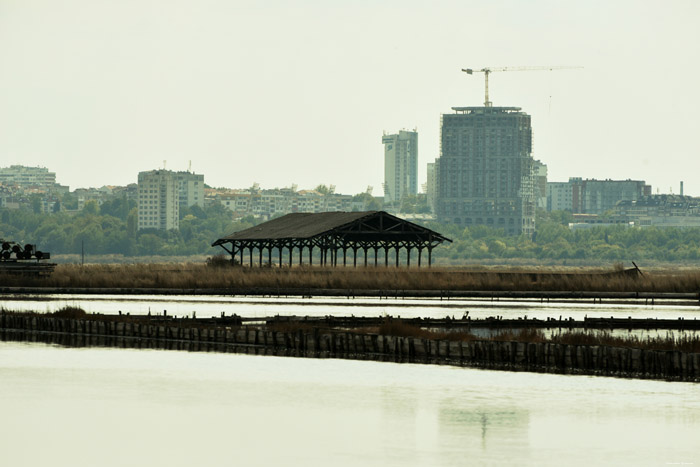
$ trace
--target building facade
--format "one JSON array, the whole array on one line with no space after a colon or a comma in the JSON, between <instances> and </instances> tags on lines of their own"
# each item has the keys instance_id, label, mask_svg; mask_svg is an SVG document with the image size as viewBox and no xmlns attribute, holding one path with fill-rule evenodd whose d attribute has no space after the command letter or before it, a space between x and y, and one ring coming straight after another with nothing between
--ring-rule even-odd
<instances>
[{"instance_id":1,"label":"building facade","mask_svg":"<svg viewBox=\"0 0 700 467\"><path fill-rule=\"evenodd\" d=\"M400 202L406 195L416 195L418 191L418 179L417 175L418 169L418 132L401 130L398 134L383 135L385 171L384 184L384 203Z\"/></svg>"},{"instance_id":2,"label":"building facade","mask_svg":"<svg viewBox=\"0 0 700 467\"><path fill-rule=\"evenodd\" d=\"M536 205L537 209L547 210L547 176L548 172L547 165L538 160L534 160L533 172L535 191Z\"/></svg>"},{"instance_id":3,"label":"building facade","mask_svg":"<svg viewBox=\"0 0 700 467\"><path fill-rule=\"evenodd\" d=\"M516 107L454 107L455 114L442 114L441 135L441 153L436 165L437 188L436 211L438 221L467 227L481 225L502 229L508 234L520 234L533 235L535 227L535 209L536 203L533 171L531 117Z\"/></svg>"},{"instance_id":4,"label":"building facade","mask_svg":"<svg viewBox=\"0 0 700 467\"><path fill-rule=\"evenodd\" d=\"M178 184L179 198L179 202L180 208L190 207L196 205L202 208L204 207L204 178L203 174L197 174L187 171L181 171L175 173Z\"/></svg>"},{"instance_id":5,"label":"building facade","mask_svg":"<svg viewBox=\"0 0 700 467\"><path fill-rule=\"evenodd\" d=\"M9 167L0 168L0 184L7 185L17 185L23 187L31 187L54 188L56 185L56 174L43 167L30 167L19 165L13 165Z\"/></svg>"},{"instance_id":6,"label":"building facade","mask_svg":"<svg viewBox=\"0 0 700 467\"><path fill-rule=\"evenodd\" d=\"M577 177L571 177L568 182L547 182L547 207L549 211L566 210L576 214L603 214L614 209L617 203L623 201L634 201L640 198L651 194L651 186L640 180L609 180L584 179Z\"/></svg>"},{"instance_id":7,"label":"building facade","mask_svg":"<svg viewBox=\"0 0 700 467\"><path fill-rule=\"evenodd\" d=\"M169 230L179 228L180 187L176 173L165 170L155 170L138 173L138 219L137 226L138 230L146 229Z\"/></svg>"},{"instance_id":8,"label":"building facade","mask_svg":"<svg viewBox=\"0 0 700 467\"><path fill-rule=\"evenodd\" d=\"M427 181L426 185L427 203L430 208L432 213L435 213L436 209L437 183L437 160L436 162L427 163Z\"/></svg>"}]
</instances>

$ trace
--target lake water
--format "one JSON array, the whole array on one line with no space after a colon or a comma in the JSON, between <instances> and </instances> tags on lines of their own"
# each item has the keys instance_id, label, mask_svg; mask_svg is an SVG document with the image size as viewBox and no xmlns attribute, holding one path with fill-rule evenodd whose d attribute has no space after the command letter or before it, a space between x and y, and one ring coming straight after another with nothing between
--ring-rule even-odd
<instances>
[{"instance_id":1,"label":"lake water","mask_svg":"<svg viewBox=\"0 0 700 467\"><path fill-rule=\"evenodd\" d=\"M646 318L675 319L682 317L686 319L700 319L700 306L669 304L646 305L633 302L594 304L590 302L576 302L542 303L538 300L522 301L501 301L458 299L443 300L429 299L392 299L332 297L328 298L262 297L135 295L45 295L40 296L22 295L4 295L1 304L4 309L15 311L53 312L67 305L78 306L90 313L116 314L120 312L145 315L149 313L162 314L165 309L169 315L185 316L210 317L235 314L246 317L265 317L279 315L318 316L334 315L339 316L380 316L423 317L442 318L449 316L459 318L467 311L472 318L499 316L510 319L526 316L542 319L558 317L580 319L587 317Z\"/></svg>"},{"instance_id":2,"label":"lake water","mask_svg":"<svg viewBox=\"0 0 700 467\"><path fill-rule=\"evenodd\" d=\"M230 354L99 348L67 348L35 343L0 342L0 451L2 466L212 466L216 465L395 466L502 465L560 466L623 465L700 465L700 384L498 371L438 366L362 361L270 357Z\"/></svg>"}]
</instances>

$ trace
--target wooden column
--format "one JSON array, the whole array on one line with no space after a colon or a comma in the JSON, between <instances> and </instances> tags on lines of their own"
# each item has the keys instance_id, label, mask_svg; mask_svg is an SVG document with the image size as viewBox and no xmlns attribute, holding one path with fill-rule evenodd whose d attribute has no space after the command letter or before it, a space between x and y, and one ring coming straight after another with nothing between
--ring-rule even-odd
<instances>
[{"instance_id":1,"label":"wooden column","mask_svg":"<svg viewBox=\"0 0 700 467\"><path fill-rule=\"evenodd\" d=\"M401 248L397 246L396 249L396 267L399 267L400 249Z\"/></svg>"}]
</instances>

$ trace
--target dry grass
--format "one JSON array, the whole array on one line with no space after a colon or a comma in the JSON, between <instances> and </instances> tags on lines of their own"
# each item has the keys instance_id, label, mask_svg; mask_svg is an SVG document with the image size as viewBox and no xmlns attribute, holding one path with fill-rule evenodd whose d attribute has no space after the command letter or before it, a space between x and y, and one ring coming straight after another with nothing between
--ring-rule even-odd
<instances>
[{"instance_id":1,"label":"dry grass","mask_svg":"<svg viewBox=\"0 0 700 467\"><path fill-rule=\"evenodd\" d=\"M83 319L88 315L82 308L74 306L66 306L52 313L53 317L76 319Z\"/></svg>"},{"instance_id":2,"label":"dry grass","mask_svg":"<svg viewBox=\"0 0 700 467\"><path fill-rule=\"evenodd\" d=\"M209 267L205 264L181 263L177 264L143 264L121 265L108 264L86 265L59 265L49 278L36 278L16 276L7 276L0 278L5 286L76 287L103 288L152 288L205 289L218 288L245 289L261 287L272 288L367 289L398 290L480 290L503 291L605 291L650 292L700 292L700 271L674 271L648 272L642 277L629 277L622 275L603 275L601 269L587 269L563 272L555 269L532 269L471 270L443 268L347 268L295 267L287 268Z\"/></svg>"},{"instance_id":3,"label":"dry grass","mask_svg":"<svg viewBox=\"0 0 700 467\"><path fill-rule=\"evenodd\" d=\"M374 330L377 334L404 337L463 341L486 340L512 342L541 343L550 343L572 345L593 345L643 349L648 350L671 350L687 352L700 352L700 336L684 334L677 337L671 332L664 337L650 337L644 338L636 336L622 337L613 335L607 332L585 331L574 330L547 336L542 330L530 328L514 331L504 331L487 338L476 336L468 332L438 332L425 329L396 320L387 321Z\"/></svg>"}]
</instances>

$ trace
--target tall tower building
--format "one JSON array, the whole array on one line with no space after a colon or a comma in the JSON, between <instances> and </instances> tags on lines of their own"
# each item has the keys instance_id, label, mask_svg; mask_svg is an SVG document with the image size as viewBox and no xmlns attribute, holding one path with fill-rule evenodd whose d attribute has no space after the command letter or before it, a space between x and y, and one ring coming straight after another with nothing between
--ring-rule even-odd
<instances>
[{"instance_id":1,"label":"tall tower building","mask_svg":"<svg viewBox=\"0 0 700 467\"><path fill-rule=\"evenodd\" d=\"M418 166L418 147L417 143L418 135L417 131L408 131L402 130L397 134L382 136L385 152L384 202L388 203L399 202L407 195L415 195L418 191L418 182L417 178Z\"/></svg>"},{"instance_id":2,"label":"tall tower building","mask_svg":"<svg viewBox=\"0 0 700 467\"><path fill-rule=\"evenodd\" d=\"M147 229L169 230L179 228L179 206L180 202L179 191L179 182L177 176L174 172L166 170L154 170L138 173L138 219L137 226L138 230Z\"/></svg>"},{"instance_id":3,"label":"tall tower building","mask_svg":"<svg viewBox=\"0 0 700 467\"><path fill-rule=\"evenodd\" d=\"M455 114L442 114L441 135L441 154L436 164L437 188L436 213L439 221L467 227L483 225L504 230L508 234L533 234L535 227L535 209L536 205L533 168L534 161L531 155L532 135L530 116L517 107L453 107Z\"/></svg>"}]
</instances>

